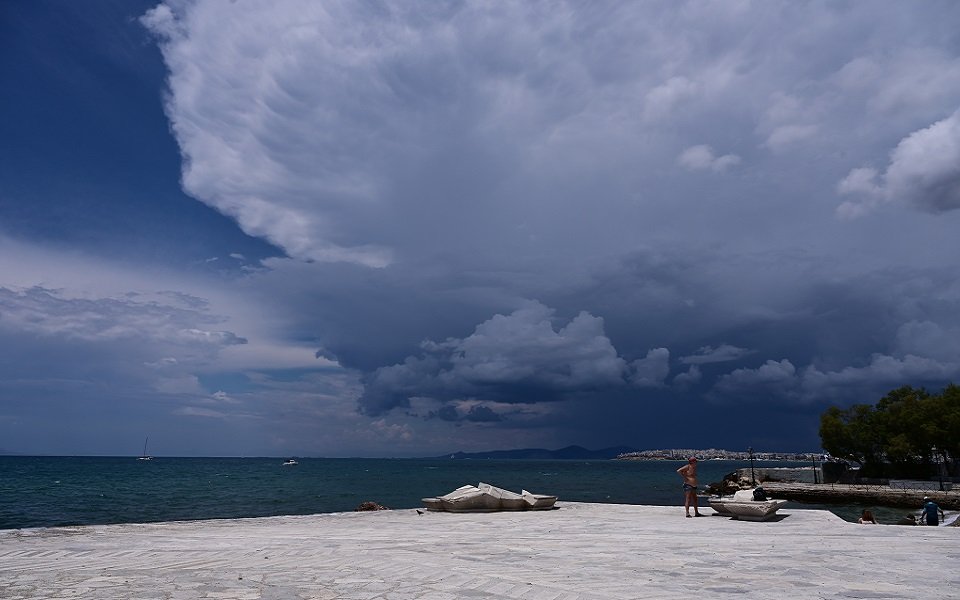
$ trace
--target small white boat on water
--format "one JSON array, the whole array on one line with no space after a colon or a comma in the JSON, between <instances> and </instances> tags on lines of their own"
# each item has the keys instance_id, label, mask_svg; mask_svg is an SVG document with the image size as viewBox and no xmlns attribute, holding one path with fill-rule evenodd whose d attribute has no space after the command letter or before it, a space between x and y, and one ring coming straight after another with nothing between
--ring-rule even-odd
<instances>
[{"instance_id":1,"label":"small white boat on water","mask_svg":"<svg viewBox=\"0 0 960 600\"><path fill-rule=\"evenodd\" d=\"M443 496L421 499L427 510L455 512L480 512L534 510L541 510L553 508L558 497L548 495L536 494L523 490L519 494L481 482L478 486L465 485Z\"/></svg>"},{"instance_id":2,"label":"small white boat on water","mask_svg":"<svg viewBox=\"0 0 960 600\"><path fill-rule=\"evenodd\" d=\"M294 466L299 464L295 459L291 458L282 463L282 466Z\"/></svg>"},{"instance_id":3,"label":"small white boat on water","mask_svg":"<svg viewBox=\"0 0 960 600\"><path fill-rule=\"evenodd\" d=\"M145 461L153 460L154 457L147 454L147 444L150 437L146 437L144 445L142 455L138 457L138 460Z\"/></svg>"},{"instance_id":4,"label":"small white boat on water","mask_svg":"<svg viewBox=\"0 0 960 600\"><path fill-rule=\"evenodd\" d=\"M765 521L775 518L777 510L787 503L787 500L776 500L772 499L760 500L754 499L754 490L739 490L733 496L723 497L709 497L709 504L719 515L732 517L739 520L754 521Z\"/></svg>"}]
</instances>

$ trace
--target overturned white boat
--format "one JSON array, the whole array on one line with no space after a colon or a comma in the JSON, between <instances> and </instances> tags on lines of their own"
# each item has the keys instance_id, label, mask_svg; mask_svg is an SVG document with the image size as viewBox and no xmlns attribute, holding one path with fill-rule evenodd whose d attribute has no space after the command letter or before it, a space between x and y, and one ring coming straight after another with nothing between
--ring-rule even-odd
<instances>
[{"instance_id":1,"label":"overturned white boat","mask_svg":"<svg viewBox=\"0 0 960 600\"><path fill-rule=\"evenodd\" d=\"M422 501L427 510L455 512L480 512L534 510L541 510L553 508L558 497L548 495L534 494L523 489L520 494L481 482L478 486L465 485L445 495L437 497L423 498Z\"/></svg>"},{"instance_id":2,"label":"overturned white boat","mask_svg":"<svg viewBox=\"0 0 960 600\"><path fill-rule=\"evenodd\" d=\"M765 521L775 518L777 510L787 503L787 500L780 500L768 499L762 500L754 499L754 490L739 490L733 496L725 497L713 497L709 498L710 505L718 514L735 518L739 520L754 521Z\"/></svg>"}]
</instances>

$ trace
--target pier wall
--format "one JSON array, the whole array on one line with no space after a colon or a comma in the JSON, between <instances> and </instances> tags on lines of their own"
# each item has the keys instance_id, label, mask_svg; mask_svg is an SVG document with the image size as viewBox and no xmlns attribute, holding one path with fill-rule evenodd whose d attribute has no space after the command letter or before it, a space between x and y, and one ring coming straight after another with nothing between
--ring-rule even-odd
<instances>
[{"instance_id":1,"label":"pier wall","mask_svg":"<svg viewBox=\"0 0 960 600\"><path fill-rule=\"evenodd\" d=\"M846 484L821 484L786 482L763 482L763 489L773 498L825 504L842 504L851 503L918 508L922 506L924 497L930 497L943 509L956 510L960 509L960 491L956 490L945 491L922 489L891 488L891 486Z\"/></svg>"}]
</instances>

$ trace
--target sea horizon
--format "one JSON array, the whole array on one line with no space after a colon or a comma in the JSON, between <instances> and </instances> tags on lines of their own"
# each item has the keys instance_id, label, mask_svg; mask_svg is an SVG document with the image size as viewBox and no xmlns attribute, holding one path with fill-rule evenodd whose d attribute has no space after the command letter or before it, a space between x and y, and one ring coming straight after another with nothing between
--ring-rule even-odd
<instances>
[{"instance_id":1,"label":"sea horizon","mask_svg":"<svg viewBox=\"0 0 960 600\"><path fill-rule=\"evenodd\" d=\"M463 485L483 482L519 492L523 489L559 496L559 502L589 502L682 507L681 480L669 460L461 460L421 458L321 458L299 457L297 466L283 466L283 457L161 457L145 462L132 456L116 457L86 456L66 457L6 455L0 458L0 529L297 515L353 511L363 502L374 502L393 509L422 507L421 498L442 495ZM720 480L727 474L750 465L749 461L709 460L701 462L700 479L703 486ZM790 503L797 508L826 508L848 520L855 520L860 509L856 504L828 506ZM803 467L809 464L774 461L779 465Z\"/></svg>"},{"instance_id":2,"label":"sea horizon","mask_svg":"<svg viewBox=\"0 0 960 600\"><path fill-rule=\"evenodd\" d=\"M152 458L265 458L351 459L414 460L420 459L473 460L480 458L487 459L487 455L496 455L496 460L528 460L523 457L510 457L513 453L532 452L560 453L572 449L577 449L592 454L597 454L618 449L626 450L622 454L650 454L650 456L631 456L632 460L685 460L689 456L711 456L710 460L745 460L749 451L710 448L700 449L676 448L646 449L642 450L634 449L624 446L610 446L591 450L583 446L572 444L561 448L553 449L533 447L475 451L468 452L460 450L430 455L403 456L347 455L342 456L293 453L252 455L232 454L196 454L146 453ZM0 450L0 456L78 458L90 457L109 458L138 458L145 455L129 453L113 453L109 454L89 453L68 454L58 453L27 453L8 450ZM754 451L754 460L779 461L792 461L797 459L783 457L794 456L825 456L826 452L792 451ZM581 456L546 458L535 458L537 460L615 460L619 457L612 455L608 457L594 456ZM734 458L721 457L720 453L738 457ZM675 456L665 456L671 453Z\"/></svg>"}]
</instances>

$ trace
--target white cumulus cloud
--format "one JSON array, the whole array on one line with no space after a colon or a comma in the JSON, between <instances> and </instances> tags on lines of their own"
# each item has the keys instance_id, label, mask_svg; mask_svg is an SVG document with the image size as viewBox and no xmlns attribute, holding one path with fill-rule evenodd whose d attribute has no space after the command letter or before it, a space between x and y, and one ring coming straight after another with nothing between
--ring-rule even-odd
<instances>
[{"instance_id":1,"label":"white cumulus cloud","mask_svg":"<svg viewBox=\"0 0 960 600\"><path fill-rule=\"evenodd\" d=\"M712 149L709 145L697 145L686 149L677 159L679 164L690 170L711 170L715 172L722 172L740 163L740 157L734 154L728 154L720 156L715 155Z\"/></svg>"},{"instance_id":2,"label":"white cumulus cloud","mask_svg":"<svg viewBox=\"0 0 960 600\"><path fill-rule=\"evenodd\" d=\"M818 125L802 124L790 124L777 127L771 132L766 141L766 146L775 151L785 150L789 147L802 142L812 137L818 132Z\"/></svg>"},{"instance_id":3,"label":"white cumulus cloud","mask_svg":"<svg viewBox=\"0 0 960 600\"><path fill-rule=\"evenodd\" d=\"M741 348L728 344L722 344L715 348L711 346L704 346L699 349L697 354L681 357L680 362L686 364L693 365L723 362L737 360L754 352L745 348Z\"/></svg>"},{"instance_id":4,"label":"white cumulus cloud","mask_svg":"<svg viewBox=\"0 0 960 600\"><path fill-rule=\"evenodd\" d=\"M603 331L603 320L583 311L558 330L554 325L553 310L537 302L532 302L508 315L496 315L477 326L472 334L464 338L424 343L422 357L409 356L404 362L378 369L368 378L361 406L370 414L380 414L396 407L407 407L412 397L427 397L442 401L472 398L522 404L563 399L566 395L577 391L619 387L625 385L627 366ZM667 375L663 370L668 352L659 348L631 366L638 385L655 385Z\"/></svg>"},{"instance_id":5,"label":"white cumulus cloud","mask_svg":"<svg viewBox=\"0 0 960 600\"><path fill-rule=\"evenodd\" d=\"M889 164L884 172L868 167L860 167L852 170L837 186L837 192L856 197L842 203L837 210L839 217L850 218L861 216L882 203L899 202L929 213L941 213L960 208L960 109L948 117L905 137L891 153Z\"/></svg>"},{"instance_id":6,"label":"white cumulus cloud","mask_svg":"<svg viewBox=\"0 0 960 600\"><path fill-rule=\"evenodd\" d=\"M630 363L631 372L629 376L630 382L639 387L657 387L662 386L670 371L669 360L669 350L665 348L655 348L648 352L645 358L636 360Z\"/></svg>"},{"instance_id":7,"label":"white cumulus cloud","mask_svg":"<svg viewBox=\"0 0 960 600\"><path fill-rule=\"evenodd\" d=\"M795 395L794 389L798 384L796 367L787 358L779 361L769 360L759 367L754 369L746 368L737 369L721 377L715 385L715 390L729 396L734 396L739 391L750 390L751 394L762 393L774 394L778 397L791 397Z\"/></svg>"}]
</instances>

